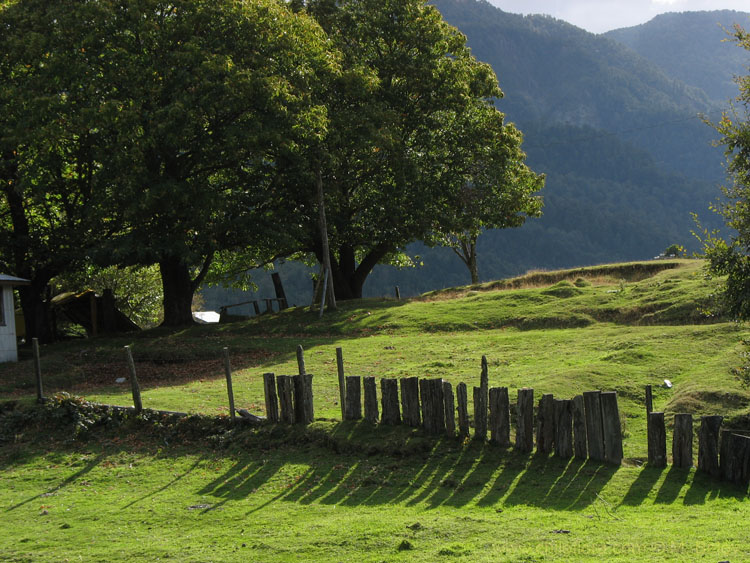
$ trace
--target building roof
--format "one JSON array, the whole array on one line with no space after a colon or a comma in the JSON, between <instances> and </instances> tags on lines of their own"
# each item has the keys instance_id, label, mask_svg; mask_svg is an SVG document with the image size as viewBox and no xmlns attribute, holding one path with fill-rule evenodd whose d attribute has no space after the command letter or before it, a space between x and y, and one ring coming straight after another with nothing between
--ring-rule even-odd
<instances>
[{"instance_id":1,"label":"building roof","mask_svg":"<svg viewBox=\"0 0 750 563\"><path fill-rule=\"evenodd\" d=\"M0 285L28 285L30 282L30 280L25 279L3 274L0 274Z\"/></svg>"}]
</instances>

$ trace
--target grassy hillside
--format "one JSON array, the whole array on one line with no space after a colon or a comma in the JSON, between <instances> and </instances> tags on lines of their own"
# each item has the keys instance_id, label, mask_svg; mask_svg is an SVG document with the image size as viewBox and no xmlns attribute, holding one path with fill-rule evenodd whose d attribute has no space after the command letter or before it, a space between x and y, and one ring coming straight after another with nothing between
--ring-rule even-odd
<instances>
[{"instance_id":1,"label":"grassy hillside","mask_svg":"<svg viewBox=\"0 0 750 563\"><path fill-rule=\"evenodd\" d=\"M688 470L643 468L646 455L643 385L655 385L655 408L670 412L719 413L732 417L731 425L743 425L750 405L746 359L749 330L712 313L717 282L705 279L700 261L676 260L530 273L520 278L435 292L410 301L370 300L342 304L337 312L323 315L299 309L228 325L198 326L174 333L158 329L132 337L64 342L43 348L43 370L48 394L64 389L101 402L130 405L129 387L114 380L126 374L122 346L129 343L134 351L146 407L226 415L226 395L220 350L230 347L237 405L262 415L262 372L296 373L295 345L304 346L308 372L313 373L317 421L308 428L275 426L233 428L226 418L191 417L176 422L151 415L140 420L78 408L80 401L60 400L62 408L31 409L34 370L30 359L0 366L0 395L13 401L0 409L0 505L8 523L0 541L0 560L20 561L177 559L181 561L288 560L341 561L490 561L647 561L746 560L750 555L743 526L750 513L745 491ZM588 389L618 390L624 428L625 461L622 468L522 454L474 442L429 438L418 430L339 422L335 347L343 347L346 373L384 377L429 376L478 385L481 355L488 356L491 386L508 385L513 403L516 388L527 386L565 399ZM674 382L672 390L659 386L665 378Z\"/></svg>"}]
</instances>

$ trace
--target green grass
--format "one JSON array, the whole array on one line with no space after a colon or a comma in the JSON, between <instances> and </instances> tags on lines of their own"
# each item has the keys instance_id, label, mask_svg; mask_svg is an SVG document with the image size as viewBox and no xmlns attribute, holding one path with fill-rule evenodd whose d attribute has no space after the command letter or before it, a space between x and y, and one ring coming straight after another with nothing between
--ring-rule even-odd
<instances>
[{"instance_id":1,"label":"green grass","mask_svg":"<svg viewBox=\"0 0 750 563\"><path fill-rule=\"evenodd\" d=\"M215 415L228 413L221 350L230 347L236 404L263 415L262 373L296 374L296 345L304 346L307 370L314 375L316 421L311 428L226 429L227 423L185 436L137 421L85 434L72 441L69 426L41 423L0 435L0 508L9 524L0 538L0 560L22 561L176 559L182 561L246 560L377 561L491 560L496 561L709 561L750 559L743 523L750 514L745 492L690 471L643 469L646 451L643 385L654 384L655 407L669 413L724 414L734 426L747 425L750 411L747 352L750 330L715 314L716 280L707 280L697 261L667 261L529 274L523 278L437 292L412 300L366 300L346 303L323 316L300 309L226 325L196 327L178 331L156 330L120 338L71 341L42 347L46 393L64 390L104 403L131 405L129 386L113 382L127 375L122 345L134 349L145 407ZM431 439L407 428L390 429L340 423L335 348L343 348L346 371L352 375L439 377L478 386L481 355L487 355L491 386L508 386L514 403L515 389L527 386L565 399L589 389L618 390L624 427L625 464L620 468L535 456L531 458L481 444ZM0 365L0 395L29 406L34 397L33 366L25 350L18 365ZM673 381L673 389L661 387L664 378Z\"/></svg>"}]
</instances>

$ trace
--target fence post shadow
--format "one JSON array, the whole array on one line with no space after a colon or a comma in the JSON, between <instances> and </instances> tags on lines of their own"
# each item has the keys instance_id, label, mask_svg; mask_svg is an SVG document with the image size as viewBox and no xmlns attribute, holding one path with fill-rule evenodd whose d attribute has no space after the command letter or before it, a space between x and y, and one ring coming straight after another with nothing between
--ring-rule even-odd
<instances>
[{"instance_id":1,"label":"fence post shadow","mask_svg":"<svg viewBox=\"0 0 750 563\"><path fill-rule=\"evenodd\" d=\"M646 498L652 490L654 486L666 469L665 467L646 466L642 467L635 481L631 484L630 488L621 501L621 505L628 505L633 506L640 505Z\"/></svg>"},{"instance_id":2,"label":"fence post shadow","mask_svg":"<svg viewBox=\"0 0 750 563\"><path fill-rule=\"evenodd\" d=\"M662 504L671 504L676 500L687 481L690 475L690 469L679 468L674 465L672 465L666 475L655 497L654 502Z\"/></svg>"}]
</instances>

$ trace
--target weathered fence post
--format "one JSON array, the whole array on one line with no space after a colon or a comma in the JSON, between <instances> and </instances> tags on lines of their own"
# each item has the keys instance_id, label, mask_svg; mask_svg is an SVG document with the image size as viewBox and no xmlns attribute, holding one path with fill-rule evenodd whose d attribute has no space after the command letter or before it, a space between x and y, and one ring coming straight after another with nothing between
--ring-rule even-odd
<instances>
[{"instance_id":1,"label":"weathered fence post","mask_svg":"<svg viewBox=\"0 0 750 563\"><path fill-rule=\"evenodd\" d=\"M445 413L443 395L442 379L422 379L419 382L423 413L423 425L426 432L432 434L439 434L445 432Z\"/></svg>"},{"instance_id":2,"label":"weathered fence post","mask_svg":"<svg viewBox=\"0 0 750 563\"><path fill-rule=\"evenodd\" d=\"M395 299L398 301L400 301L400 291L399 286L395 286Z\"/></svg>"},{"instance_id":3,"label":"weathered fence post","mask_svg":"<svg viewBox=\"0 0 750 563\"><path fill-rule=\"evenodd\" d=\"M40 353L39 343L38 338L34 337L32 340L34 359L36 386L37 402L40 403L44 402L42 375Z\"/></svg>"},{"instance_id":4,"label":"weathered fence post","mask_svg":"<svg viewBox=\"0 0 750 563\"><path fill-rule=\"evenodd\" d=\"M674 424L672 448L673 466L680 468L691 468L693 464L693 423L691 414L675 414L674 419Z\"/></svg>"},{"instance_id":5,"label":"weathered fence post","mask_svg":"<svg viewBox=\"0 0 750 563\"><path fill-rule=\"evenodd\" d=\"M223 355L225 374L227 385L230 415L230 419L234 422L236 417L232 381L230 360L228 347L223 347Z\"/></svg>"},{"instance_id":6,"label":"weathered fence post","mask_svg":"<svg viewBox=\"0 0 750 563\"><path fill-rule=\"evenodd\" d=\"M613 391L611 392L601 392L600 399L604 448L604 458L606 462L618 465L621 463L623 456L622 431L618 408L617 393Z\"/></svg>"},{"instance_id":7,"label":"weathered fence post","mask_svg":"<svg viewBox=\"0 0 750 563\"><path fill-rule=\"evenodd\" d=\"M143 410L139 384L137 379L136 370L130 346L125 346L126 356L130 374L131 387L135 411L137 414L142 412L142 408Z\"/></svg>"},{"instance_id":8,"label":"weathered fence post","mask_svg":"<svg viewBox=\"0 0 750 563\"><path fill-rule=\"evenodd\" d=\"M294 405L294 381L292 376L279 375L276 379L280 408L280 420L285 423L294 424L296 420Z\"/></svg>"},{"instance_id":9,"label":"weathered fence post","mask_svg":"<svg viewBox=\"0 0 750 563\"><path fill-rule=\"evenodd\" d=\"M555 455L562 458L567 459L573 456L573 451L572 432L573 428L572 409L572 400L555 399L554 401Z\"/></svg>"},{"instance_id":10,"label":"weathered fence post","mask_svg":"<svg viewBox=\"0 0 750 563\"><path fill-rule=\"evenodd\" d=\"M295 420L297 423L308 424L314 421L314 412L312 382L313 377L311 374L301 373L293 377L294 385L294 396Z\"/></svg>"},{"instance_id":11,"label":"weathered fence post","mask_svg":"<svg viewBox=\"0 0 750 563\"><path fill-rule=\"evenodd\" d=\"M342 420L346 420L346 409L345 405L346 399L346 383L343 360L343 353L341 347L337 347L336 350L337 368L339 388L340 402Z\"/></svg>"},{"instance_id":12,"label":"weathered fence post","mask_svg":"<svg viewBox=\"0 0 750 563\"><path fill-rule=\"evenodd\" d=\"M306 370L303 347L300 345L298 345L296 351L297 360L298 366L298 373L303 374L307 373Z\"/></svg>"},{"instance_id":13,"label":"weathered fence post","mask_svg":"<svg viewBox=\"0 0 750 563\"><path fill-rule=\"evenodd\" d=\"M724 480L746 487L750 478L750 438L739 434L734 433L730 430L721 430L720 465L721 475Z\"/></svg>"},{"instance_id":14,"label":"weathered fence post","mask_svg":"<svg viewBox=\"0 0 750 563\"><path fill-rule=\"evenodd\" d=\"M529 453L533 450L534 423L533 414L534 403L533 398L534 390L531 388L518 389L517 416L516 441L515 446L519 451Z\"/></svg>"},{"instance_id":15,"label":"weathered fence post","mask_svg":"<svg viewBox=\"0 0 750 563\"><path fill-rule=\"evenodd\" d=\"M489 388L489 411L490 441L502 447L508 447L510 444L510 424L509 397L507 387Z\"/></svg>"},{"instance_id":16,"label":"weathered fence post","mask_svg":"<svg viewBox=\"0 0 750 563\"><path fill-rule=\"evenodd\" d=\"M573 421L574 456L579 459L587 459L587 439L585 415L584 399L582 395L577 395L572 400L571 408Z\"/></svg>"},{"instance_id":17,"label":"weathered fence post","mask_svg":"<svg viewBox=\"0 0 750 563\"><path fill-rule=\"evenodd\" d=\"M488 381L488 365L486 356L483 355L481 359L481 365L480 386L473 389L474 409L475 438L483 440L486 439L487 433L488 399L489 388Z\"/></svg>"},{"instance_id":18,"label":"weathered fence post","mask_svg":"<svg viewBox=\"0 0 750 563\"><path fill-rule=\"evenodd\" d=\"M279 407L276 389L275 373L263 373L265 403L265 407L267 420L274 423L279 422Z\"/></svg>"},{"instance_id":19,"label":"weathered fence post","mask_svg":"<svg viewBox=\"0 0 750 563\"><path fill-rule=\"evenodd\" d=\"M588 452L590 458L597 461L604 461L605 457L600 398L601 391L588 391L583 393L585 407L586 429Z\"/></svg>"},{"instance_id":20,"label":"weathered fence post","mask_svg":"<svg viewBox=\"0 0 750 563\"><path fill-rule=\"evenodd\" d=\"M648 460L649 466L656 467L665 467L667 462L666 453L666 434L664 416L664 412L651 412L648 416Z\"/></svg>"},{"instance_id":21,"label":"weathered fence post","mask_svg":"<svg viewBox=\"0 0 750 563\"><path fill-rule=\"evenodd\" d=\"M653 411L652 385L649 384L645 386L645 403L647 418L649 414Z\"/></svg>"},{"instance_id":22,"label":"weathered fence post","mask_svg":"<svg viewBox=\"0 0 750 563\"><path fill-rule=\"evenodd\" d=\"M443 391L444 410L445 418L445 425L446 433L451 436L454 436L456 431L455 416L455 409L454 394L451 383L446 381L442 381Z\"/></svg>"},{"instance_id":23,"label":"weathered fence post","mask_svg":"<svg viewBox=\"0 0 750 563\"><path fill-rule=\"evenodd\" d=\"M465 383L462 382L457 385L456 390L457 410L459 431L458 432L460 438L465 439L470 436L470 429L468 411L468 404L467 387Z\"/></svg>"},{"instance_id":24,"label":"weathered fence post","mask_svg":"<svg viewBox=\"0 0 750 563\"><path fill-rule=\"evenodd\" d=\"M346 376L345 381L346 394L345 403L345 420L358 420L362 418L361 393L361 378L358 376Z\"/></svg>"},{"instance_id":25,"label":"weathered fence post","mask_svg":"<svg viewBox=\"0 0 750 563\"><path fill-rule=\"evenodd\" d=\"M381 387L382 423L392 425L400 424L401 420L399 407L398 386L398 380L394 379L380 379Z\"/></svg>"},{"instance_id":26,"label":"weathered fence post","mask_svg":"<svg viewBox=\"0 0 750 563\"><path fill-rule=\"evenodd\" d=\"M375 377L370 376L363 378L364 394L364 418L369 422L375 424L379 417Z\"/></svg>"},{"instance_id":27,"label":"weathered fence post","mask_svg":"<svg viewBox=\"0 0 750 563\"><path fill-rule=\"evenodd\" d=\"M400 378L401 394L402 417L404 423L412 427L419 427L421 423L421 418L419 398L419 377Z\"/></svg>"},{"instance_id":28,"label":"weathered fence post","mask_svg":"<svg viewBox=\"0 0 750 563\"><path fill-rule=\"evenodd\" d=\"M701 424L698 433L699 444L698 449L698 470L705 472L718 479L721 475L719 461L719 443L721 427L723 420L723 416L701 416Z\"/></svg>"},{"instance_id":29,"label":"weathered fence post","mask_svg":"<svg viewBox=\"0 0 750 563\"><path fill-rule=\"evenodd\" d=\"M543 394L539 402L537 417L537 451L541 453L550 453L553 449L555 437L555 401L552 394Z\"/></svg>"}]
</instances>

